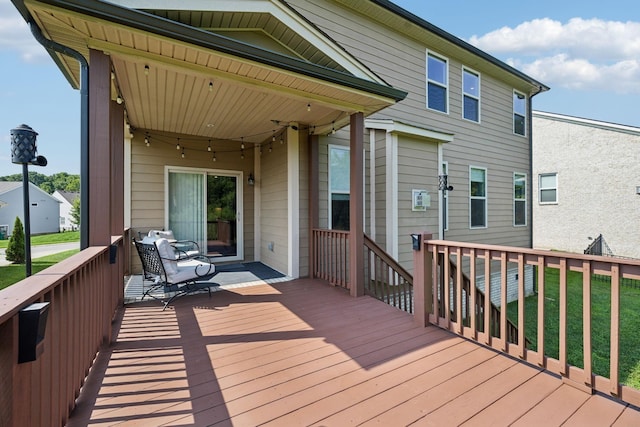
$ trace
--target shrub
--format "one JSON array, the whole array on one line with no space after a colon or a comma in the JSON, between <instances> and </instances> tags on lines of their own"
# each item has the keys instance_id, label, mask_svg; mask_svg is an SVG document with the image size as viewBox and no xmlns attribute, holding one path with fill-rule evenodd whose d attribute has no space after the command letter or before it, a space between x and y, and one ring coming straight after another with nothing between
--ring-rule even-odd
<instances>
[{"instance_id":1,"label":"shrub","mask_svg":"<svg viewBox=\"0 0 640 427\"><path fill-rule=\"evenodd\" d=\"M7 260L12 262L21 264L25 263L25 237L22 223L17 216L14 225L13 232L8 243L5 256Z\"/></svg>"}]
</instances>

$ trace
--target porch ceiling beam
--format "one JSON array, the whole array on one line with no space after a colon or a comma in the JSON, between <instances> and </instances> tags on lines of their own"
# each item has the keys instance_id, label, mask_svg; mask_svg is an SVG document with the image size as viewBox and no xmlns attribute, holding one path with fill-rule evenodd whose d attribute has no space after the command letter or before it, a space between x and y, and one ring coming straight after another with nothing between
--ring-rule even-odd
<instances>
[{"instance_id":1,"label":"porch ceiling beam","mask_svg":"<svg viewBox=\"0 0 640 427\"><path fill-rule=\"evenodd\" d=\"M247 77L214 69L208 67L171 58L99 40L89 40L88 45L91 49L100 50L109 55L122 58L131 62L144 63L148 65L161 66L174 71L183 73L187 70L206 79L214 78L245 86L252 89L285 96L303 102L310 102L349 113L367 111L373 107L360 104L352 103L325 96L257 80ZM357 91L319 80L306 77L305 80L352 93ZM386 106L394 101L386 98L378 97L380 105ZM270 71L289 75L293 74L272 67ZM209 56L212 52L202 51ZM371 94L365 95L372 98ZM268 67L260 66L264 69ZM297 78L302 77L293 75ZM359 93L358 95L366 96ZM249 63L249 65L257 65Z\"/></svg>"}]
</instances>

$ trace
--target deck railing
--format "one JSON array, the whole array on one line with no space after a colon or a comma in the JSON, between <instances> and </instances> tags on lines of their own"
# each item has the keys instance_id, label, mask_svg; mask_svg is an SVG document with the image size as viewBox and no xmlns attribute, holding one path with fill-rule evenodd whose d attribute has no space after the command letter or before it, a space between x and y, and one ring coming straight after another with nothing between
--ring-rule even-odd
<instances>
[{"instance_id":1,"label":"deck railing","mask_svg":"<svg viewBox=\"0 0 640 427\"><path fill-rule=\"evenodd\" d=\"M0 424L8 426L61 426L66 423L90 368L100 347L110 342L113 317L117 307L123 300L123 276L128 267L129 240L119 236L113 238L110 246L90 247L46 269L0 291ZM43 343L44 351L34 362L18 363L20 325L18 312L35 302L50 302L48 316Z\"/></svg>"},{"instance_id":2,"label":"deck railing","mask_svg":"<svg viewBox=\"0 0 640 427\"><path fill-rule=\"evenodd\" d=\"M414 275L415 317L418 324L436 324L453 332L540 367L559 375L568 383L586 391L597 391L614 396L634 405L640 405L640 391L620 383L620 369L621 279L640 280L640 261L588 255L563 253L497 246L434 240L430 240L431 235L423 235L420 250L414 251ZM501 307L498 336L489 328L481 326L491 324L490 312L491 286L486 287L484 318L481 322L475 316L471 316L467 325L463 320L463 275L459 268L443 294L445 307L455 306L456 310L443 310L434 301L438 291L439 261L441 257L455 259L458 266L465 260L470 267L470 289L476 289L476 280L491 277L492 270L499 271ZM592 301L592 278L596 275L610 277L610 287L608 313L609 337L592 337L593 307L601 307L604 301ZM507 314L507 267L508 263L516 263L518 271L517 287L518 291L517 310L518 343L509 341ZM581 275L582 317L578 319L568 317L568 276ZM544 320L550 315L549 302L557 298L559 305L557 317L558 341L557 355L550 355L545 346L548 338ZM537 293L535 310L525 313L525 269L528 265L536 270ZM582 332L581 360L572 366L568 359L568 343L569 325L574 327L577 321ZM605 350L609 357L609 372L594 374L594 341L606 339ZM535 350L525 346L525 329L534 326L536 330ZM551 294L551 282L547 283L546 273L553 272L558 281L557 294ZM478 295L476 291L469 294L470 306L475 306ZM445 277L449 276L448 263L444 263ZM623 351L638 352L635 347ZM554 314L552 322L557 322Z\"/></svg>"},{"instance_id":3,"label":"deck railing","mask_svg":"<svg viewBox=\"0 0 640 427\"><path fill-rule=\"evenodd\" d=\"M312 242L313 250L315 255L312 260L312 276L318 278L328 281L330 284L344 288L349 289L349 231L314 229Z\"/></svg>"}]
</instances>

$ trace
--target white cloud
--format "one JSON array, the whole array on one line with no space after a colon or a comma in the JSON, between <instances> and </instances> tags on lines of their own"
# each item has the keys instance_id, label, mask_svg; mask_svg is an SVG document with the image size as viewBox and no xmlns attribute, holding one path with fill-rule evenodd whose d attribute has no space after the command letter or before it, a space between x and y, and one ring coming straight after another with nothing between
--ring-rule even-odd
<instances>
[{"instance_id":1,"label":"white cloud","mask_svg":"<svg viewBox=\"0 0 640 427\"><path fill-rule=\"evenodd\" d=\"M12 4L7 0L0 0L0 52L17 52L20 57L26 62L39 62L47 59L48 56L45 50L35 39L31 33L27 24Z\"/></svg>"},{"instance_id":2,"label":"white cloud","mask_svg":"<svg viewBox=\"0 0 640 427\"><path fill-rule=\"evenodd\" d=\"M514 28L504 27L481 36L472 36L469 41L474 45L495 55L508 55L512 56L507 62L544 83L575 89L602 89L613 90L620 93L640 93L640 46L640 22L624 22L574 18L565 23L546 18L525 22Z\"/></svg>"}]
</instances>

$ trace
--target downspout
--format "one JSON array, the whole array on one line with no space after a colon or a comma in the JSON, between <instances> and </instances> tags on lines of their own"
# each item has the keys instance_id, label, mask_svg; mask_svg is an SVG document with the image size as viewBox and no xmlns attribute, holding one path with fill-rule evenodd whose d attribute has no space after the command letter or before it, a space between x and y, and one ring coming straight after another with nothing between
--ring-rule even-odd
<instances>
[{"instance_id":1,"label":"downspout","mask_svg":"<svg viewBox=\"0 0 640 427\"><path fill-rule=\"evenodd\" d=\"M542 86L538 86L534 92L528 97L528 124L529 146L530 157L529 160L529 171L530 169L528 184L530 190L529 192L528 215L530 219L529 235L530 241L530 246L533 247L533 224L534 226L533 217L533 127L532 102L532 98L544 91L545 91Z\"/></svg>"},{"instance_id":2,"label":"downspout","mask_svg":"<svg viewBox=\"0 0 640 427\"><path fill-rule=\"evenodd\" d=\"M31 31L36 40L47 49L53 50L76 59L80 63L81 71L80 84L81 106L81 143L80 152L81 156L80 181L80 198L81 202L80 217L80 250L88 248L89 237L88 216L89 211L88 207L89 197L88 193L89 185L89 118L88 110L89 104L88 86L89 78L89 65L84 56L77 51L44 37L37 25L31 19L28 22Z\"/></svg>"}]
</instances>

